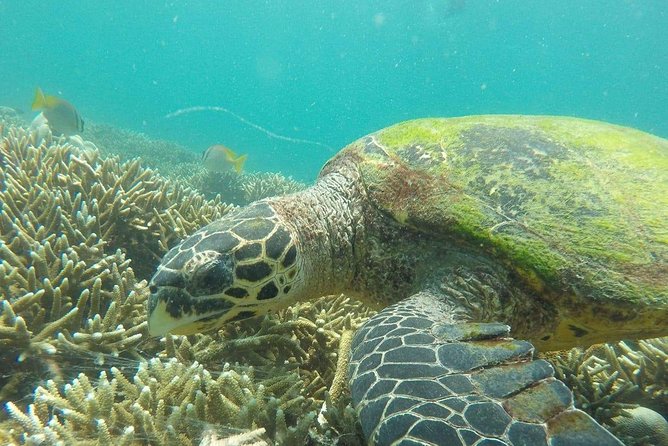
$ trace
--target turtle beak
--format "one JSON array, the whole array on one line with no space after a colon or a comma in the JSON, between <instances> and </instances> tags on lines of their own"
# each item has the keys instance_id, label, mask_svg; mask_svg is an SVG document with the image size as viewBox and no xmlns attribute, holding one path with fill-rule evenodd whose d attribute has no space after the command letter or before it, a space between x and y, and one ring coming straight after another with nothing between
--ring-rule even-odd
<instances>
[{"instance_id":1,"label":"turtle beak","mask_svg":"<svg viewBox=\"0 0 668 446\"><path fill-rule=\"evenodd\" d=\"M180 326L180 320L170 315L167 311L167 306L165 301L152 294L150 298L148 320L148 330L151 337L163 336Z\"/></svg>"},{"instance_id":2,"label":"turtle beak","mask_svg":"<svg viewBox=\"0 0 668 446\"><path fill-rule=\"evenodd\" d=\"M208 296L193 297L181 288L165 286L159 287L150 295L148 303L148 330L150 336L163 336L169 333L181 335L192 334L205 331L221 324L216 322L224 318L233 305L225 299Z\"/></svg>"}]
</instances>

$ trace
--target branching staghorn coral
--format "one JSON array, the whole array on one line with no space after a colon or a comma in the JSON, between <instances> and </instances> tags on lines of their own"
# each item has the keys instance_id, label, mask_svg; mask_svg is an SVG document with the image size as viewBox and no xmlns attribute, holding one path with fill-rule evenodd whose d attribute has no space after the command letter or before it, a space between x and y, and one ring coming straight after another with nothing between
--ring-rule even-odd
<instances>
[{"instance_id":1,"label":"branching staghorn coral","mask_svg":"<svg viewBox=\"0 0 668 446\"><path fill-rule=\"evenodd\" d=\"M576 406L588 413L598 421L610 426L612 418L621 415L624 409L635 407L635 405L624 401L627 396L637 390L631 383L617 383L616 379L619 373L614 371L612 365L598 357L580 348L575 348L561 355L551 357L550 359L555 368L556 376L568 386L573 392Z\"/></svg>"},{"instance_id":2,"label":"branching staghorn coral","mask_svg":"<svg viewBox=\"0 0 668 446\"><path fill-rule=\"evenodd\" d=\"M304 189L306 185L279 173L261 172L256 173L216 172L211 172L201 167L191 175L183 178L207 197L212 198L219 195L226 202L238 205L244 205L260 199L272 196L284 195Z\"/></svg>"},{"instance_id":3,"label":"branching staghorn coral","mask_svg":"<svg viewBox=\"0 0 668 446\"><path fill-rule=\"evenodd\" d=\"M97 150L83 148L58 140L47 139L39 144L34 134L14 128L5 140L3 154L7 165L0 180L4 186L3 201L9 218L23 220L26 214L29 219L28 224L43 226L41 235L52 234L69 225L72 229L95 235L103 240L105 250L112 251L122 248L135 263L146 267L146 272L134 267L140 278L148 278L164 253L175 243L198 228L224 215L229 207L218 201L207 201L199 194L177 182L170 181L150 170L143 168L138 159L122 163L115 157L103 159ZM31 220L31 213L37 218Z\"/></svg>"},{"instance_id":4,"label":"branching staghorn coral","mask_svg":"<svg viewBox=\"0 0 668 446\"><path fill-rule=\"evenodd\" d=\"M244 198L249 203L264 198L273 196L284 195L302 190L307 186L303 183L297 181L290 177L286 177L279 173L264 172L260 173L246 174L242 181L242 188L244 192Z\"/></svg>"},{"instance_id":5,"label":"branching staghorn coral","mask_svg":"<svg viewBox=\"0 0 668 446\"><path fill-rule=\"evenodd\" d=\"M624 341L613 344L603 344L584 350L577 348L559 356L551 357L558 378L565 382L574 392L576 406L591 414L595 419L604 424L614 433L621 435L628 446L637 446L654 443L645 441L642 435L637 435L632 438L627 435L628 426L644 426L642 416L651 409L663 414L668 413L668 377L666 370L668 363L668 337L635 341ZM655 434L649 431L644 433L650 437ZM628 416L635 419L627 420Z\"/></svg>"},{"instance_id":6,"label":"branching staghorn coral","mask_svg":"<svg viewBox=\"0 0 668 446\"><path fill-rule=\"evenodd\" d=\"M15 436L16 440L26 444L54 444L129 445L139 442L157 445L191 445L208 430L229 430L228 425L238 430L264 429L267 438L277 445L303 444L315 416L313 403L300 395L301 381L295 373L257 381L252 368L236 369L226 363L218 375L214 376L197 362L187 366L174 359L164 362L155 359L141 363L133 379L128 379L117 367L110 370L111 380L103 370L94 384L84 373L61 389L52 380L37 388L34 401L25 412L12 403L7 403L7 409L14 423L14 430L5 425L4 430Z\"/></svg>"},{"instance_id":7,"label":"branching staghorn coral","mask_svg":"<svg viewBox=\"0 0 668 446\"><path fill-rule=\"evenodd\" d=\"M301 302L277 313L229 324L216 334L200 334L187 337L167 336L165 349L161 355L165 357L175 357L186 363L197 361L205 364L229 362L253 365L259 370L280 367L299 368L299 373L309 386L309 395L323 403L327 391L337 373L339 343L343 332L353 332L373 312L362 304L345 296L326 296L311 302Z\"/></svg>"},{"instance_id":8,"label":"branching staghorn coral","mask_svg":"<svg viewBox=\"0 0 668 446\"><path fill-rule=\"evenodd\" d=\"M1 302L0 341L4 353L18 351L20 361L32 355L53 354L57 351L81 351L117 355L121 352L132 350L147 330L143 314L147 292L145 283L137 283L131 269L126 267L128 262L112 263L111 268L102 271L97 270L98 275L85 282L70 281L66 274L74 269L71 258L63 269L62 280L54 279L55 287L47 277L41 283L37 281L34 267L28 270L27 286L34 289L21 294L15 300L3 298ZM0 274L5 279L11 280L21 276L17 268L3 264L0 268ZM87 273L82 265L80 273ZM119 260L123 259L122 254L118 253ZM105 283L109 284L105 290Z\"/></svg>"},{"instance_id":9,"label":"branching staghorn coral","mask_svg":"<svg viewBox=\"0 0 668 446\"><path fill-rule=\"evenodd\" d=\"M318 423L311 433L312 444L322 446L326 445L347 446L363 446L367 444L364 438L358 418L355 410L352 406L352 402L347 387L343 394L337 399L331 399L328 395L318 417Z\"/></svg>"},{"instance_id":10,"label":"branching staghorn coral","mask_svg":"<svg viewBox=\"0 0 668 446\"><path fill-rule=\"evenodd\" d=\"M151 274L161 255L182 237L226 212L228 207L217 201L207 201L199 194L141 167L137 160L121 164L117 158L102 159L94 146L78 137L53 139L52 135L11 128L0 144L0 155L3 160L0 170L0 344L3 360L0 367L13 367L8 379L0 379L0 395L3 399L22 392L19 385L25 385L26 373L50 368L42 364L13 364L14 360L66 352L91 357L94 353L98 363L107 355L129 355L137 358L136 347L146 335L145 302L148 295L145 279ZM129 256L138 268L132 271Z\"/></svg>"},{"instance_id":11,"label":"branching staghorn coral","mask_svg":"<svg viewBox=\"0 0 668 446\"><path fill-rule=\"evenodd\" d=\"M50 382L35 392L35 404L23 411L13 405L8 406L12 417L25 432L22 443L47 437L49 441L80 442L89 439L92 444L127 444L139 440L156 444L185 444L181 433L191 440L199 438L203 429L253 429L260 427L267 431L266 439L276 444L304 444L307 434L313 444L357 445L362 443L354 411L345 397L333 402L327 395L327 388L336 373L338 338L345 327L354 328L368 316L369 310L343 296L330 296L311 303L300 303L296 307L262 319L259 327L253 328L252 321L247 321L248 326L230 327L229 340L216 338L219 342L228 343L218 350L212 341L190 344L185 337L167 337L166 359L162 362L156 359L141 364L131 386L119 369L111 368L111 374L117 382L107 382L106 373L102 373L95 386L83 374L61 391L55 383ZM110 400L104 393L110 388L116 389L117 396L112 408L101 412L96 407L109 407L108 403L99 402L91 406L69 400L84 394L88 405L94 400ZM255 359L262 364L258 367L230 366L229 361ZM327 398L327 408L322 425L316 422L316 414ZM205 369L194 357L204 358L209 365L224 364L219 370ZM314 355L313 349L325 349L323 356ZM291 371L275 367L282 364L293 367ZM190 338L201 340L212 336L198 335ZM315 365L323 358L329 358L326 364ZM81 387L83 391L73 392L75 386ZM171 397L170 389L180 391ZM15 426L16 436L21 430Z\"/></svg>"},{"instance_id":12,"label":"branching staghorn coral","mask_svg":"<svg viewBox=\"0 0 668 446\"><path fill-rule=\"evenodd\" d=\"M262 439L265 433L265 428L260 428L251 431L224 438L220 437L215 431L205 431L199 446L271 446L266 441Z\"/></svg>"},{"instance_id":13,"label":"branching staghorn coral","mask_svg":"<svg viewBox=\"0 0 668 446\"><path fill-rule=\"evenodd\" d=\"M619 373L616 377L620 387L623 383L629 383L637 387L639 393L632 401L645 406L651 407L665 414L668 413L668 337L644 340L620 342L615 345L604 345L603 359L612 365L614 371ZM613 376L609 374L608 379Z\"/></svg>"},{"instance_id":14,"label":"branching staghorn coral","mask_svg":"<svg viewBox=\"0 0 668 446\"><path fill-rule=\"evenodd\" d=\"M340 344L373 312L358 302L341 295L325 297L311 302L301 302L275 314L226 325L219 333L212 335L201 334L188 337L165 337L166 345L162 355L166 357L175 357L184 363L202 362L209 365L227 362L253 365L256 376L272 376L297 372L302 383L301 395L320 408L321 422L313 424L310 434L313 444L360 445L364 443L347 390L347 361L340 361L340 348L348 348Z\"/></svg>"}]
</instances>

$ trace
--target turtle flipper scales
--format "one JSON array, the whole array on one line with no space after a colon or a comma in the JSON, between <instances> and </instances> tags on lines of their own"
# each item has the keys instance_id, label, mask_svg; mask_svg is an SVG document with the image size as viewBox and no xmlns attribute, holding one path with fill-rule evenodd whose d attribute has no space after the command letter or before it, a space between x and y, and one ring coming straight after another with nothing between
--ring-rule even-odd
<instances>
[{"instance_id":1,"label":"turtle flipper scales","mask_svg":"<svg viewBox=\"0 0 668 446\"><path fill-rule=\"evenodd\" d=\"M466 323L443 319L441 310L430 309L424 305L437 297L427 293L419 293L382 311L368 321L357 333L353 341L350 369L352 397L365 435L371 445L481 445L622 446L622 443L585 413L575 408L570 390L553 376L554 370L545 360L533 360L533 346L528 342L509 338L509 326L497 323Z\"/></svg>"}]
</instances>

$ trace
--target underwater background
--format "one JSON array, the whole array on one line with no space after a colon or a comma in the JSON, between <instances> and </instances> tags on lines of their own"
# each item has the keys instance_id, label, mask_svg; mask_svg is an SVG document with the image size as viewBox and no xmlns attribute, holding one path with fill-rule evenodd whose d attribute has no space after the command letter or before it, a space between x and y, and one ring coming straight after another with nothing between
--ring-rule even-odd
<instances>
[{"instance_id":1,"label":"underwater background","mask_svg":"<svg viewBox=\"0 0 668 446\"><path fill-rule=\"evenodd\" d=\"M353 139L396 122L419 117L502 113L566 115L608 121L668 137L668 3L664 0L577 0L203 1L0 0L0 445L214 445L271 445L360 446L365 443L347 386L344 356L353 334L375 311L341 294L300 303L263 317L230 323L216 333L157 338L149 336L146 315L150 279L166 252L199 228L254 200L301 190L314 180L324 162ZM618 342L539 355L554 365L556 377L573 391L575 404L630 446L668 444L668 337ZM82 116L86 127L81 135L61 136L45 125L31 126L36 87L74 104L61 113L78 125ZM247 157L243 172L211 170L199 157L212 144L222 144Z\"/></svg>"},{"instance_id":2,"label":"underwater background","mask_svg":"<svg viewBox=\"0 0 668 446\"><path fill-rule=\"evenodd\" d=\"M323 162L342 146L360 136L398 121L425 116L452 116L486 113L558 114L605 120L668 137L668 33L668 4L663 0L557 0L535 1L515 0L309 1L305 0L187 1L146 1L122 0L111 2L21 0L0 2L0 104L28 112L36 85L73 103L86 121L105 123L180 143L199 153L216 142L248 155L247 170L278 171L304 181L312 181ZM198 111L165 118L171 113L194 106L216 106L231 111Z\"/></svg>"}]
</instances>

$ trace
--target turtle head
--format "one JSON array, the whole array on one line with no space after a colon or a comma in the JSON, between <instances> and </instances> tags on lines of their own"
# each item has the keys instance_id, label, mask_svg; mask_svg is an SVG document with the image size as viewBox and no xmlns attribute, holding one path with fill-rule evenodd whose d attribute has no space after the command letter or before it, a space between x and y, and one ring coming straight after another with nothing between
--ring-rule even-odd
<instances>
[{"instance_id":1,"label":"turtle head","mask_svg":"<svg viewBox=\"0 0 668 446\"><path fill-rule=\"evenodd\" d=\"M268 203L258 202L222 218L197 231L167 253L150 282L150 295L148 307L149 334L156 336L170 332L176 334L189 334L217 329L227 322L244 319L265 313L271 309L281 308L292 302L303 281L302 263L295 237Z\"/></svg>"}]
</instances>

